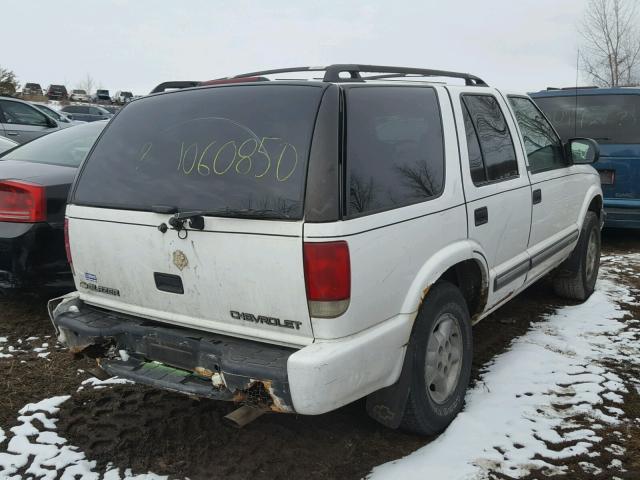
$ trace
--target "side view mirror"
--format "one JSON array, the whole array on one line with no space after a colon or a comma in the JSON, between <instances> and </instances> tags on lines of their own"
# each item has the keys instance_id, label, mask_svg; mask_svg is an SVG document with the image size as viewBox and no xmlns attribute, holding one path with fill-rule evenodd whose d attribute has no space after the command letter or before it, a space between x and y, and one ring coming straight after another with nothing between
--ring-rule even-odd
<instances>
[{"instance_id":1,"label":"side view mirror","mask_svg":"<svg viewBox=\"0 0 640 480\"><path fill-rule=\"evenodd\" d=\"M53 119L49 117L48 116L46 120L49 128L54 128L58 127L58 123Z\"/></svg>"},{"instance_id":2,"label":"side view mirror","mask_svg":"<svg viewBox=\"0 0 640 480\"><path fill-rule=\"evenodd\" d=\"M568 141L567 148L569 156L573 164L592 164L598 161L600 154L600 149L599 145L595 140L587 138L573 138Z\"/></svg>"}]
</instances>

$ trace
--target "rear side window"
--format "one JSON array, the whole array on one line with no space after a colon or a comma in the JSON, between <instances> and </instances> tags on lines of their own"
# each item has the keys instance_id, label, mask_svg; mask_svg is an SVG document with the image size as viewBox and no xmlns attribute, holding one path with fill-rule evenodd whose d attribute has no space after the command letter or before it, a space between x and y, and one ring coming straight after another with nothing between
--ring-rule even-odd
<instances>
[{"instance_id":1,"label":"rear side window","mask_svg":"<svg viewBox=\"0 0 640 480\"><path fill-rule=\"evenodd\" d=\"M107 128L84 166L75 191L74 203L124 209L149 210L158 205L173 207L182 211L202 211L230 216L250 214L268 218L302 218L307 160L317 111L324 87L319 86L261 84L253 86L236 86L185 90L147 97L131 104L121 111Z\"/></svg>"},{"instance_id":2,"label":"rear side window","mask_svg":"<svg viewBox=\"0 0 640 480\"><path fill-rule=\"evenodd\" d=\"M362 88L352 88L347 91L347 155L349 200L347 210L351 217L400 207L424 201L437 196L441 193L444 185L444 161L442 125L436 94L432 88L410 87L366 87Z\"/></svg>"},{"instance_id":3,"label":"rear side window","mask_svg":"<svg viewBox=\"0 0 640 480\"><path fill-rule=\"evenodd\" d=\"M612 94L608 95L594 95L564 96L534 98L535 102L545 113L565 141L574 137L585 137L594 139L603 144L640 144L640 95L634 94Z\"/></svg>"},{"instance_id":4,"label":"rear side window","mask_svg":"<svg viewBox=\"0 0 640 480\"><path fill-rule=\"evenodd\" d=\"M504 180L518 176L518 168L514 145L506 120L497 100L491 95L474 95L462 95L462 107L466 132L471 173L474 184L480 184Z\"/></svg>"}]
</instances>

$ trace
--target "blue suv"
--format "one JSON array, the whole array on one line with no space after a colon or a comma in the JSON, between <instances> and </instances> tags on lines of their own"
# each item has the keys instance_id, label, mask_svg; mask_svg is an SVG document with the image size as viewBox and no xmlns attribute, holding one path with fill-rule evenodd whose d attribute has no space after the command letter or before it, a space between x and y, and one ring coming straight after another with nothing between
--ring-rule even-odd
<instances>
[{"instance_id":1,"label":"blue suv","mask_svg":"<svg viewBox=\"0 0 640 480\"><path fill-rule=\"evenodd\" d=\"M604 207L607 214L605 226L621 228L640 228L640 88L621 87L617 88L591 88L550 89L530 94L530 95L551 121L564 141L576 137L585 137L595 139L601 146L601 158L594 166L600 174L604 199Z\"/></svg>"}]
</instances>

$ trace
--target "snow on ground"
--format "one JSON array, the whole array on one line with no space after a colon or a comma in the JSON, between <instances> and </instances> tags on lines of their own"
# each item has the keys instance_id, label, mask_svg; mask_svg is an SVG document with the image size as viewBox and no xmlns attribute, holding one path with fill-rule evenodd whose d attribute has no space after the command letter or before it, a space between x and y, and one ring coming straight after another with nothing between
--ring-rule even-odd
<instances>
[{"instance_id":1,"label":"snow on ground","mask_svg":"<svg viewBox=\"0 0 640 480\"><path fill-rule=\"evenodd\" d=\"M63 348L49 336L42 338L33 336L26 338L18 338L11 342L8 337L0 337L0 359L28 356L34 354L36 358L47 359L53 349L57 350Z\"/></svg>"},{"instance_id":2,"label":"snow on ground","mask_svg":"<svg viewBox=\"0 0 640 480\"><path fill-rule=\"evenodd\" d=\"M605 279L599 281L596 292L584 304L561 308L533 326L528 333L514 341L509 351L498 356L488 365L480 380L467 396L465 409L439 438L405 458L374 468L370 479L434 479L466 480L487 478L490 469L516 479L528 474L531 470L545 468L547 474L562 473L563 468L554 466L542 459L559 460L586 453L596 455L594 447L601 439L597 433L607 425L616 425L621 422L621 410L615 408L605 409L600 407L604 399L620 403L626 388L619 377L604 366L603 360L640 362L639 328L629 328L620 320L626 313L618 306L618 302L633 302L629 290L606 278L626 270L629 261L640 261L640 256L609 259L617 266L603 269ZM580 427L573 419L586 414L592 422L589 428ZM621 462L612 462L612 474L621 470ZM583 469L593 474L593 466L584 462Z\"/></svg>"}]
</instances>

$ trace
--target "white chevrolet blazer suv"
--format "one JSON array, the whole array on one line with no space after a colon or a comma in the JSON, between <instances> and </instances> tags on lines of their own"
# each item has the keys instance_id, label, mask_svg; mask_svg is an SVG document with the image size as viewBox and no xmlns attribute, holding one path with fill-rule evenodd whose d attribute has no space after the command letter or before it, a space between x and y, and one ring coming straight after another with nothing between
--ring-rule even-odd
<instances>
[{"instance_id":1,"label":"white chevrolet blazer suv","mask_svg":"<svg viewBox=\"0 0 640 480\"><path fill-rule=\"evenodd\" d=\"M66 215L67 251L78 291L51 301L48 307L60 341L77 354L93 356L107 373L149 385L212 399L228 400L267 411L319 415L365 397L368 414L385 425L427 435L442 432L462 408L472 363L472 326L544 276L551 273L557 294L584 301L593 291L599 267L602 194L598 175L591 165L600 156L597 142L577 138L563 144L550 123L527 95L502 93L473 75L434 70L364 65L334 65L256 72L214 82L208 86L151 95L131 102L104 130L81 169L70 194ZM322 75L316 80L269 80L288 73Z\"/></svg>"}]
</instances>

